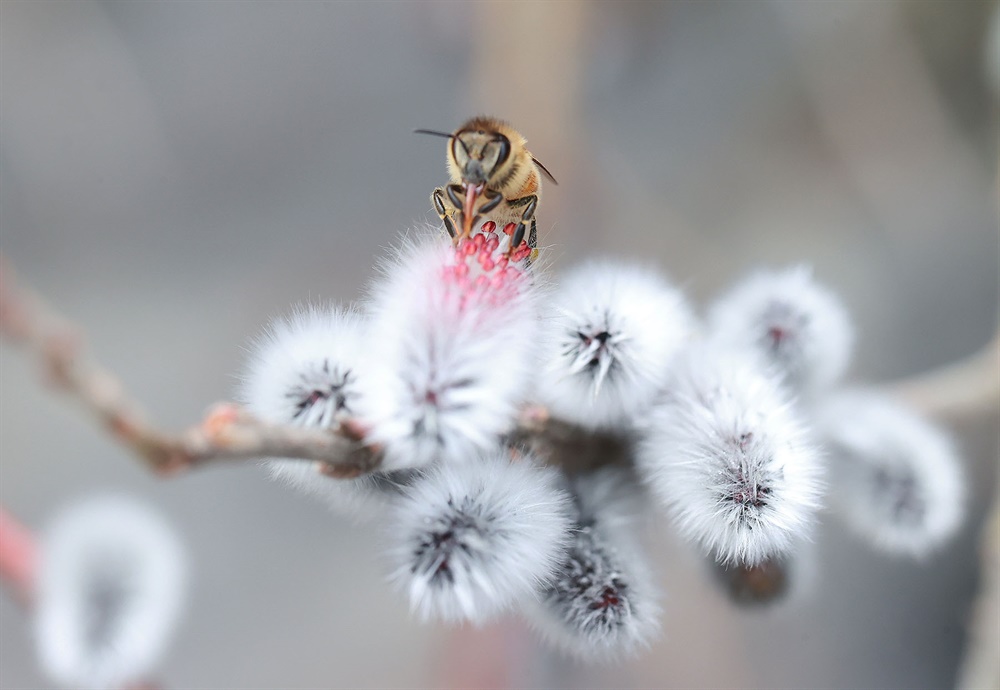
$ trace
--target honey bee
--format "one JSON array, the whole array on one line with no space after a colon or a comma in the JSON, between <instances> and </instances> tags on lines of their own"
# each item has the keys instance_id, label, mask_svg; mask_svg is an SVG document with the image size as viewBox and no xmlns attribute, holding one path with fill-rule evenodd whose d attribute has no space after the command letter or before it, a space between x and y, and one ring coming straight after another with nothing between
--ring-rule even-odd
<instances>
[{"instance_id":1,"label":"honey bee","mask_svg":"<svg viewBox=\"0 0 1000 690\"><path fill-rule=\"evenodd\" d=\"M433 190L431 200L449 235L455 243L472 234L473 227L485 216L502 226L513 227L508 254L520 246L526 235L531 259L537 254L537 238L535 214L541 195L540 174L557 184L553 176L526 148L526 139L507 123L493 117L479 116L469 120L452 133L420 129L415 132L448 138L447 162L451 183Z\"/></svg>"}]
</instances>

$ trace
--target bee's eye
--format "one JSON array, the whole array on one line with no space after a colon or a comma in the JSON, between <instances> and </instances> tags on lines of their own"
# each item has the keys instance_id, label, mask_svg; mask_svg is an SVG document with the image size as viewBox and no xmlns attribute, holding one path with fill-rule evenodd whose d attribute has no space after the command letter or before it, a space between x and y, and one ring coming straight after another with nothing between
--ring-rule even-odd
<instances>
[{"instance_id":1,"label":"bee's eye","mask_svg":"<svg viewBox=\"0 0 1000 690\"><path fill-rule=\"evenodd\" d=\"M452 138L451 144L452 154L454 158L460 167L465 165L465 162L470 158L469 148L464 139L463 133Z\"/></svg>"},{"instance_id":2,"label":"bee's eye","mask_svg":"<svg viewBox=\"0 0 1000 690\"><path fill-rule=\"evenodd\" d=\"M494 140L488 142L483 146L482 153L482 167L487 177L491 177L501 165L504 152L500 142Z\"/></svg>"},{"instance_id":3,"label":"bee's eye","mask_svg":"<svg viewBox=\"0 0 1000 690\"><path fill-rule=\"evenodd\" d=\"M492 141L493 147L497 149L497 154L495 162L493 164L494 169L504 164L507 160L509 158L511 147L509 139L505 136L501 135L496 135L496 138Z\"/></svg>"}]
</instances>

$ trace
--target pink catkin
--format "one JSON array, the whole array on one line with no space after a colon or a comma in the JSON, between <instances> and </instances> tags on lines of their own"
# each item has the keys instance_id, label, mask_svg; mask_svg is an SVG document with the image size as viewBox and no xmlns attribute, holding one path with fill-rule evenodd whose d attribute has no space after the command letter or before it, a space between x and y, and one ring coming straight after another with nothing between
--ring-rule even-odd
<instances>
[{"instance_id":1,"label":"pink catkin","mask_svg":"<svg viewBox=\"0 0 1000 690\"><path fill-rule=\"evenodd\" d=\"M518 267L513 265L507 256L497 256L500 242L498 235L489 228L489 222L483 226L484 232L461 241L455 249L453 263L444 267L441 273L441 280L450 287L457 298L456 305L459 312L471 308L502 308L504 304L518 295L525 273ZM510 257L515 261L525 258L529 251L525 245Z\"/></svg>"},{"instance_id":2,"label":"pink catkin","mask_svg":"<svg viewBox=\"0 0 1000 690\"><path fill-rule=\"evenodd\" d=\"M33 596L35 579L37 556L37 547L34 535L7 511L0 506L0 577L13 586L23 601L30 602Z\"/></svg>"}]
</instances>

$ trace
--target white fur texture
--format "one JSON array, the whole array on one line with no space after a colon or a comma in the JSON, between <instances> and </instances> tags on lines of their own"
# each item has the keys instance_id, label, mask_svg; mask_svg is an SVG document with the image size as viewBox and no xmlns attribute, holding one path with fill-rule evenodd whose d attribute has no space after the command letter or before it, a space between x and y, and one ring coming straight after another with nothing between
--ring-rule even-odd
<instances>
[{"instance_id":1,"label":"white fur texture","mask_svg":"<svg viewBox=\"0 0 1000 690\"><path fill-rule=\"evenodd\" d=\"M365 345L365 323L360 315L352 311L331 307L324 308L314 306L299 309L289 316L272 322L265 334L254 343L243 379L242 396L249 408L262 418L276 422L315 427L330 427L343 418L351 415L358 396L359 376Z\"/></svg>"},{"instance_id":2,"label":"white fur texture","mask_svg":"<svg viewBox=\"0 0 1000 690\"><path fill-rule=\"evenodd\" d=\"M385 268L385 276L375 287L370 310L374 325L368 345L372 357L371 382L360 401L364 423L370 427L370 437L385 448L384 466L390 469L424 466L435 460L460 461L492 448L499 437L513 427L518 407L527 391L537 349L537 315L535 289L531 276L511 268L499 287L490 284L502 272L482 270L474 257L458 258L456 250L436 236L430 240L405 244ZM460 268L468 271L469 283L462 285L453 277Z\"/></svg>"},{"instance_id":3,"label":"white fur texture","mask_svg":"<svg viewBox=\"0 0 1000 690\"><path fill-rule=\"evenodd\" d=\"M35 617L35 633L40 664L53 681L63 686L116 689L147 678L162 655L176 624L186 586L186 563L182 547L173 530L145 505L120 497L100 497L80 503L60 513L43 539L39 564Z\"/></svg>"},{"instance_id":4,"label":"white fur texture","mask_svg":"<svg viewBox=\"0 0 1000 690\"><path fill-rule=\"evenodd\" d=\"M629 426L636 415L647 410L666 378L672 358L694 329L694 317L682 294L653 270L636 263L601 261L591 261L566 274L552 298L544 325L544 359L537 387L537 398L557 417L585 427L601 429Z\"/></svg>"},{"instance_id":5,"label":"white fur texture","mask_svg":"<svg viewBox=\"0 0 1000 690\"><path fill-rule=\"evenodd\" d=\"M358 313L340 308L312 306L298 309L289 316L275 320L253 345L243 378L241 397L248 409L261 418L271 422L303 426L329 428L354 415L362 384L368 377L363 374L366 342L366 322ZM356 518L369 518L379 513L404 477L399 476L376 475L344 480L331 478L317 471L314 463L288 459L272 459L266 463L272 477L325 502L333 509Z\"/></svg>"},{"instance_id":6,"label":"white fur texture","mask_svg":"<svg viewBox=\"0 0 1000 690\"><path fill-rule=\"evenodd\" d=\"M393 564L393 580L407 589L412 607L423 617L482 622L521 599L532 596L535 589L550 576L561 559L570 532L569 497L558 486L558 475L554 470L537 466L529 456L511 462L508 451L495 451L488 456L461 463L437 465L413 485L408 494L395 505L390 526L390 558Z\"/></svg>"},{"instance_id":7,"label":"white fur texture","mask_svg":"<svg viewBox=\"0 0 1000 690\"><path fill-rule=\"evenodd\" d=\"M853 332L848 315L841 302L834 294L814 280L810 269L800 266L781 271L759 272L740 283L716 302L709 311L709 336L724 346L751 351L765 364L781 375L793 390L810 395L828 388L842 376L848 365L853 342Z\"/></svg>"},{"instance_id":8,"label":"white fur texture","mask_svg":"<svg viewBox=\"0 0 1000 690\"><path fill-rule=\"evenodd\" d=\"M965 488L960 461L951 442L943 432L896 402L870 391L845 391L829 398L817 412L820 433L827 441L832 456L830 461L831 501L842 518L859 534L879 549L890 553L923 558L946 543L961 526L965 510Z\"/></svg>"},{"instance_id":9,"label":"white fur texture","mask_svg":"<svg viewBox=\"0 0 1000 690\"><path fill-rule=\"evenodd\" d=\"M576 502L575 530L567 552L554 576L541 590L537 601L528 600L524 608L526 616L547 641L559 649L581 660L607 662L633 655L648 645L659 629L660 610L653 578L638 539L639 532L637 507L641 502L638 489L620 468L605 468L593 474L574 480L571 485Z\"/></svg>"},{"instance_id":10,"label":"white fur texture","mask_svg":"<svg viewBox=\"0 0 1000 690\"><path fill-rule=\"evenodd\" d=\"M821 466L816 452L781 389L772 380L759 373L752 359L708 347L695 347L677 365L669 396L654 410L646 437L641 443L636 463L645 479L687 539L698 542L719 561L752 565L788 551L796 538L805 535L812 524L821 492Z\"/></svg>"}]
</instances>

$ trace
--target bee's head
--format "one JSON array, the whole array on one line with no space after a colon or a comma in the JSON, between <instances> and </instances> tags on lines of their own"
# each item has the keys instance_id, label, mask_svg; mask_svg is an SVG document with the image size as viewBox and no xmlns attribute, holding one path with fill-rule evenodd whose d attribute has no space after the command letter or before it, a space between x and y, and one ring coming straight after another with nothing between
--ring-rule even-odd
<instances>
[{"instance_id":1,"label":"bee's head","mask_svg":"<svg viewBox=\"0 0 1000 690\"><path fill-rule=\"evenodd\" d=\"M487 182L500 170L509 158L511 151L511 142L506 136L498 132L480 128L461 129L451 138L450 147L451 159L463 182L473 185L479 185Z\"/></svg>"}]
</instances>

